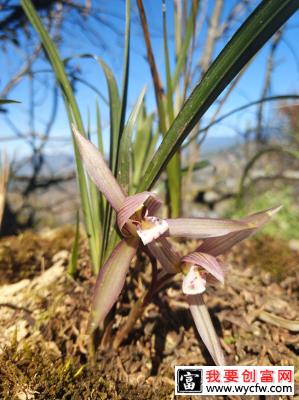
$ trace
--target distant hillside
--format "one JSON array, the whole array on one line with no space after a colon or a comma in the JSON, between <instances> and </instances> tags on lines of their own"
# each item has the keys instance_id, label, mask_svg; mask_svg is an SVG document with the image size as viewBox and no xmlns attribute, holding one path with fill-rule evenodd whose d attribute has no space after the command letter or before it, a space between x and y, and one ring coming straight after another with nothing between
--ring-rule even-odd
<instances>
[{"instance_id":1,"label":"distant hillside","mask_svg":"<svg viewBox=\"0 0 299 400\"><path fill-rule=\"evenodd\" d=\"M73 156L68 153L61 153L57 155L52 154L44 156L44 164L42 170L40 174L42 176L57 175L61 175L68 172L74 168L74 161ZM235 136L218 137L212 136L208 136L202 145L202 152L205 154L210 153L216 153L220 151L225 150L235 145L240 141L240 137ZM32 164L30 160L26 159L22 165L18 170L17 175L22 176L31 176L33 171Z\"/></svg>"},{"instance_id":2,"label":"distant hillside","mask_svg":"<svg viewBox=\"0 0 299 400\"><path fill-rule=\"evenodd\" d=\"M203 143L201 148L203 153L216 153L222 150L227 149L237 144L242 142L241 138L238 136L222 136L224 137L207 136L207 137Z\"/></svg>"}]
</instances>

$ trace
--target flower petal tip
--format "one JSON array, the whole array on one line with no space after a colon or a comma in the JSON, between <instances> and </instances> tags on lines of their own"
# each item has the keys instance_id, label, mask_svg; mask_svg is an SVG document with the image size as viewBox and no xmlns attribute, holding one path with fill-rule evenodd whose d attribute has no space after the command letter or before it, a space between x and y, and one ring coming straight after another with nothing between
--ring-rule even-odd
<instances>
[{"instance_id":1,"label":"flower petal tip","mask_svg":"<svg viewBox=\"0 0 299 400\"><path fill-rule=\"evenodd\" d=\"M271 217L280 211L283 207L283 205L279 205L279 206L272 208L267 211L267 214Z\"/></svg>"}]
</instances>

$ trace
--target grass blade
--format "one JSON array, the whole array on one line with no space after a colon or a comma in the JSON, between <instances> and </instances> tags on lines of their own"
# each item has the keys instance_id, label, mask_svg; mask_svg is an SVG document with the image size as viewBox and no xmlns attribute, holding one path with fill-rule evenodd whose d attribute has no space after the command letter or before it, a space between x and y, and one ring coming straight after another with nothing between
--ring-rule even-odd
<instances>
[{"instance_id":1,"label":"grass blade","mask_svg":"<svg viewBox=\"0 0 299 400\"><path fill-rule=\"evenodd\" d=\"M68 266L67 270L69 274L73 277L76 277L78 271L77 270L78 257L79 247L80 230L79 227L79 212L77 212L76 219L76 223L75 238L72 247L71 251L71 255Z\"/></svg>"},{"instance_id":2,"label":"grass blade","mask_svg":"<svg viewBox=\"0 0 299 400\"><path fill-rule=\"evenodd\" d=\"M20 101L5 99L0 99L0 104L4 104L17 103L21 103Z\"/></svg>"},{"instance_id":3,"label":"grass blade","mask_svg":"<svg viewBox=\"0 0 299 400\"><path fill-rule=\"evenodd\" d=\"M5 153L2 153L0 159L0 230L5 207L5 203L7 188L9 177L10 167L8 159Z\"/></svg>"},{"instance_id":4,"label":"grass blade","mask_svg":"<svg viewBox=\"0 0 299 400\"><path fill-rule=\"evenodd\" d=\"M125 42L124 63L123 80L122 89L122 93L120 110L119 133L119 138L118 149L119 151L121 137L123 133L125 122L126 111L127 103L128 81L129 70L130 58L130 10L131 2L130 0L126 0L126 15L125 38Z\"/></svg>"},{"instance_id":5,"label":"grass blade","mask_svg":"<svg viewBox=\"0 0 299 400\"><path fill-rule=\"evenodd\" d=\"M98 148L102 155L103 153L104 155L103 139L102 134L101 117L98 102L96 102L96 126L97 134ZM106 204L106 200L104 196L100 193L99 194L99 199L98 197L99 203L99 210L101 225L101 231L104 225L104 219ZM102 242L100 245L102 249Z\"/></svg>"},{"instance_id":6,"label":"grass blade","mask_svg":"<svg viewBox=\"0 0 299 400\"><path fill-rule=\"evenodd\" d=\"M119 155L119 168L118 175L120 184L125 190L127 194L130 189L130 182L131 162L132 140L132 136L138 115L140 114L143 103L146 88L143 88L128 119L127 123L124 129L121 139Z\"/></svg>"},{"instance_id":7,"label":"grass blade","mask_svg":"<svg viewBox=\"0 0 299 400\"><path fill-rule=\"evenodd\" d=\"M107 83L109 95L109 100L110 122L110 167L114 174L116 174L117 157L119 136L119 131L120 109L121 105L119 95L117 84L116 80L111 70L105 62L101 59L97 57L97 60L100 64L104 72Z\"/></svg>"},{"instance_id":8,"label":"grass blade","mask_svg":"<svg viewBox=\"0 0 299 400\"><path fill-rule=\"evenodd\" d=\"M186 63L187 55L191 40L194 33L195 23L196 17L199 7L198 8L199 2L192 1L191 7L190 14L187 21L184 39L179 52L177 61L175 67L174 73L172 79L172 87L175 88L179 81L180 75L184 66Z\"/></svg>"},{"instance_id":9,"label":"grass blade","mask_svg":"<svg viewBox=\"0 0 299 400\"><path fill-rule=\"evenodd\" d=\"M138 98L136 103L124 128L123 133L121 139L119 151L119 163L118 178L119 182L128 194L131 186L131 178L130 174L131 168L131 156L130 151L132 144L132 136L134 127L142 106L145 93L145 88L144 88ZM121 239L121 237L118 232L115 228L115 214L111 214L110 219L110 224L106 227L110 229L107 232L107 239L108 239L103 260L107 260L107 258L110 254L115 246Z\"/></svg>"},{"instance_id":10,"label":"grass blade","mask_svg":"<svg viewBox=\"0 0 299 400\"><path fill-rule=\"evenodd\" d=\"M209 160L201 160L199 161L193 165L192 171L197 171L205 168L209 166L211 166L211 164ZM182 175L186 175L189 170L189 166L188 166L181 168L181 173Z\"/></svg>"},{"instance_id":11,"label":"grass blade","mask_svg":"<svg viewBox=\"0 0 299 400\"><path fill-rule=\"evenodd\" d=\"M148 62L150 67L155 94L155 96L158 114L160 131L164 137L166 133L168 126L172 121L171 116L167 115L164 102L163 90L156 63L152 47L147 20L142 0L137 0L137 4L139 11L147 53ZM167 183L167 190L170 201L169 215L176 218L180 213L181 209L181 198L180 193L181 189L180 180L180 154L172 154L173 158L167 166L167 174L168 178ZM165 58L167 64L168 56L168 50ZM164 37L165 35L166 22L164 23ZM167 49L167 42L164 40L166 51ZM172 90L169 91L169 96L172 96ZM168 69L168 73L170 74L169 67ZM171 82L169 82L170 88L171 86ZM172 111L173 107L171 107Z\"/></svg>"},{"instance_id":12,"label":"grass blade","mask_svg":"<svg viewBox=\"0 0 299 400\"><path fill-rule=\"evenodd\" d=\"M151 151L152 132L152 128L153 124L154 114L147 115L145 105L144 103L138 118L137 123L137 127L135 137L133 141L132 162L133 166L132 171L132 181L130 194L134 193L142 176L147 157L151 158L154 153L154 149ZM150 151L152 152L149 154Z\"/></svg>"}]
</instances>

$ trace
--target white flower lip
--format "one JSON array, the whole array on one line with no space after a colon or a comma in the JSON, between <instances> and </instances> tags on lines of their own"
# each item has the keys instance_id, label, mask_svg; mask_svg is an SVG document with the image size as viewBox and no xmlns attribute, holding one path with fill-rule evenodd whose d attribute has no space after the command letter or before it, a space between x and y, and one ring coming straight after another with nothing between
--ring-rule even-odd
<instances>
[{"instance_id":1,"label":"white flower lip","mask_svg":"<svg viewBox=\"0 0 299 400\"><path fill-rule=\"evenodd\" d=\"M140 226L136 231L137 233L144 245L146 245L157 239L162 235L168 230L168 225L167 221L163 220L153 216L148 216L144 217L144 225L146 225L146 227L142 226L142 222Z\"/></svg>"},{"instance_id":2,"label":"white flower lip","mask_svg":"<svg viewBox=\"0 0 299 400\"><path fill-rule=\"evenodd\" d=\"M197 266L192 265L189 271L183 280L182 289L185 294L190 295L200 294L204 292L206 289L206 281L205 277L201 275Z\"/></svg>"}]
</instances>

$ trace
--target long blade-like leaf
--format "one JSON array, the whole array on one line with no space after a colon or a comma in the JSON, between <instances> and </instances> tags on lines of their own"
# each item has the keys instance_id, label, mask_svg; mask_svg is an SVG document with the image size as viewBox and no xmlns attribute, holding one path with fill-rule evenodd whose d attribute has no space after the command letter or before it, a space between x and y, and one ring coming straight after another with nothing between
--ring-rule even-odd
<instances>
[{"instance_id":1,"label":"long blade-like leaf","mask_svg":"<svg viewBox=\"0 0 299 400\"><path fill-rule=\"evenodd\" d=\"M152 130L154 114L147 115L146 112L145 106L143 103L143 108L138 117L136 133L133 142L132 161L133 165L132 178L132 184L133 186L130 192L131 195L135 191L142 176L145 168L146 161L153 156L154 151L151 145L152 141Z\"/></svg>"},{"instance_id":2,"label":"long blade-like leaf","mask_svg":"<svg viewBox=\"0 0 299 400\"><path fill-rule=\"evenodd\" d=\"M139 11L143 33L147 51L147 57L150 67L155 94L159 123L160 131L164 137L169 125L170 125L168 121L164 101L163 90L154 55L146 16L142 0L137 0L137 4ZM181 190L180 181L180 154L175 154L167 166L167 189L170 200L170 216L175 217L179 216L181 207L180 197L179 195Z\"/></svg>"},{"instance_id":3,"label":"long blade-like leaf","mask_svg":"<svg viewBox=\"0 0 299 400\"><path fill-rule=\"evenodd\" d=\"M125 127L122 134L119 153L119 170L118 172L119 182L128 194L130 187L130 178L131 166L132 136L136 121L139 114L142 106L146 88L143 88L139 96L129 117Z\"/></svg>"},{"instance_id":4,"label":"long blade-like leaf","mask_svg":"<svg viewBox=\"0 0 299 400\"><path fill-rule=\"evenodd\" d=\"M100 153L104 155L103 139L101 121L101 116L99 106L97 101L96 104L96 124L97 130L98 148ZM102 229L103 231L104 221L104 217L105 213L106 205L107 202L105 197L101 194L99 194L99 210L100 216L101 234L103 234ZM101 243L101 252L103 243Z\"/></svg>"},{"instance_id":5,"label":"long blade-like leaf","mask_svg":"<svg viewBox=\"0 0 299 400\"><path fill-rule=\"evenodd\" d=\"M256 54L265 43L287 20L298 8L299 4L299 0L264 0L249 17L218 56L200 82L195 88L186 102L167 133L154 157L148 167L144 178L139 186L138 191L142 191L150 189L175 152L190 132L195 125L219 95L234 78L251 58Z\"/></svg>"},{"instance_id":6,"label":"long blade-like leaf","mask_svg":"<svg viewBox=\"0 0 299 400\"><path fill-rule=\"evenodd\" d=\"M1 225L4 212L6 195L7 190L7 186L9 178L10 167L8 159L5 153L1 153L3 154L0 154L0 231L1 229Z\"/></svg>"},{"instance_id":7,"label":"long blade-like leaf","mask_svg":"<svg viewBox=\"0 0 299 400\"><path fill-rule=\"evenodd\" d=\"M21 103L20 101L5 99L0 99L0 104L6 104L17 103Z\"/></svg>"},{"instance_id":8,"label":"long blade-like leaf","mask_svg":"<svg viewBox=\"0 0 299 400\"><path fill-rule=\"evenodd\" d=\"M197 13L199 9L199 2L195 2L193 1L191 5L190 12L187 22L184 36L181 48L178 57L176 64L174 73L172 79L172 85L174 89L177 86L182 69L186 62L187 55L189 47L191 42L192 36L194 33L194 27Z\"/></svg>"},{"instance_id":9,"label":"long blade-like leaf","mask_svg":"<svg viewBox=\"0 0 299 400\"><path fill-rule=\"evenodd\" d=\"M181 166L181 161L180 152L178 151L173 157L168 165L167 170L167 182L169 197L170 215L175 218L181 214L181 172L180 174ZM173 88L171 79L170 60L169 62L168 40L167 28L166 15L166 5L164 0L163 7L163 26L164 46L165 68L166 78L167 84L166 97L166 101L167 121L165 120L165 124L167 122L167 126L171 125L174 119L173 91Z\"/></svg>"},{"instance_id":10,"label":"long blade-like leaf","mask_svg":"<svg viewBox=\"0 0 299 400\"><path fill-rule=\"evenodd\" d=\"M79 226L79 212L77 212L76 221L75 238L72 247L71 254L67 270L69 274L73 277L75 277L77 273L77 267L79 248L80 231Z\"/></svg>"},{"instance_id":11,"label":"long blade-like leaf","mask_svg":"<svg viewBox=\"0 0 299 400\"><path fill-rule=\"evenodd\" d=\"M96 58L102 67L106 78L108 88L109 96L110 123L110 167L114 174L116 170L117 156L118 145L119 139L119 131L120 109L120 102L117 84L116 80L111 70L105 62L101 58Z\"/></svg>"},{"instance_id":12,"label":"long blade-like leaf","mask_svg":"<svg viewBox=\"0 0 299 400\"><path fill-rule=\"evenodd\" d=\"M125 44L124 61L123 74L122 91L120 111L119 131L119 135L118 152L119 150L121 137L123 133L125 122L125 118L127 102L128 82L129 71L130 59L130 20L131 22L130 14L131 0L126 0L126 15L125 38Z\"/></svg>"}]
</instances>

